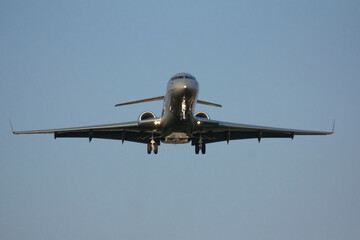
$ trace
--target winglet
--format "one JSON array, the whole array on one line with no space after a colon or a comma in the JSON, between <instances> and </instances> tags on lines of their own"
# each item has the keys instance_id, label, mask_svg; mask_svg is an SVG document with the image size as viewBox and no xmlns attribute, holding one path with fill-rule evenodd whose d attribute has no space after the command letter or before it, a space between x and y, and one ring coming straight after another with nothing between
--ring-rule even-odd
<instances>
[{"instance_id":1,"label":"winglet","mask_svg":"<svg viewBox=\"0 0 360 240\"><path fill-rule=\"evenodd\" d=\"M11 128L13 134L16 134L13 128L13 126L11 120L9 120Z\"/></svg>"},{"instance_id":2,"label":"winglet","mask_svg":"<svg viewBox=\"0 0 360 240\"><path fill-rule=\"evenodd\" d=\"M332 135L334 133L335 127L335 120L333 120L333 127L331 133Z\"/></svg>"}]
</instances>

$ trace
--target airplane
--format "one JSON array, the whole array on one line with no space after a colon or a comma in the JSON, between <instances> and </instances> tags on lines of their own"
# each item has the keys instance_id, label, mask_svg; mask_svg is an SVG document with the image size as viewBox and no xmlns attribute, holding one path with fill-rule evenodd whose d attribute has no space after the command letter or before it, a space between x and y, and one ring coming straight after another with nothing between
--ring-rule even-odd
<instances>
[{"instance_id":1,"label":"airplane","mask_svg":"<svg viewBox=\"0 0 360 240\"><path fill-rule=\"evenodd\" d=\"M258 138L259 144L262 138L289 138L293 139L295 135L329 135L334 133L334 122L332 131L314 131L268 127L234 123L212 120L206 112L199 112L195 113L195 107L197 103L216 107L222 107L220 104L199 100L198 101L199 85L196 79L193 75L186 73L178 73L169 80L165 96L161 96L117 104L114 106L117 107L132 104L163 100L163 109L160 117L156 117L153 112L147 111L140 114L137 121L100 125L65 128L24 131L14 131L11 124L13 134L54 134L54 138L88 138L90 143L93 138L111 139L134 142L147 144L147 154L157 154L160 143L175 144L191 143L194 146L196 154L206 154L206 144L224 141L228 143L231 140Z\"/></svg>"}]
</instances>

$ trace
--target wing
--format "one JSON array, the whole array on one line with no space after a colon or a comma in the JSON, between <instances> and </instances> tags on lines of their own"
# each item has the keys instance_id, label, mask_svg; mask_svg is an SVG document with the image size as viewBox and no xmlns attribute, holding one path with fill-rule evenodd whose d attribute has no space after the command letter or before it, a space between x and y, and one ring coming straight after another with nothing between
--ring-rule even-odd
<instances>
[{"instance_id":1,"label":"wing","mask_svg":"<svg viewBox=\"0 0 360 240\"><path fill-rule=\"evenodd\" d=\"M90 142L94 138L110 139L143 143L147 143L150 142L151 138L160 138L160 134L156 131L155 127L149 127L152 126L156 126L155 121L160 119L148 119L141 121L142 125L140 126L138 121L119 123L99 125L88 126L68 128L48 129L39 130L21 131L16 131L12 130L14 134L54 134L54 138L88 138Z\"/></svg>"},{"instance_id":2,"label":"wing","mask_svg":"<svg viewBox=\"0 0 360 240\"><path fill-rule=\"evenodd\" d=\"M231 140L246 139L257 138L259 142L263 138L294 138L295 135L328 135L333 134L335 122L334 123L332 131L314 131L294 129L277 128L271 127L259 126L243 124L232 123L219 121L210 120L201 118L196 118L197 124L197 133L193 135L196 138L202 137L203 142L208 143L223 141L229 142Z\"/></svg>"}]
</instances>

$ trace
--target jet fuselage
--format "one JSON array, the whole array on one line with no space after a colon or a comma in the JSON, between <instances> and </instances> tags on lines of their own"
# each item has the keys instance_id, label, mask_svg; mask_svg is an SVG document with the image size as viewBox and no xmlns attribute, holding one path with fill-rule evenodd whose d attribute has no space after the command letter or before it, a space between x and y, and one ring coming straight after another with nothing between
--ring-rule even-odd
<instances>
[{"instance_id":1,"label":"jet fuselage","mask_svg":"<svg viewBox=\"0 0 360 240\"><path fill-rule=\"evenodd\" d=\"M199 84L193 76L189 74L182 73L176 75L169 80L166 93L164 100L163 111L161 118L162 128L162 141L165 143L187 143L192 135L195 125L194 112L199 90Z\"/></svg>"}]
</instances>

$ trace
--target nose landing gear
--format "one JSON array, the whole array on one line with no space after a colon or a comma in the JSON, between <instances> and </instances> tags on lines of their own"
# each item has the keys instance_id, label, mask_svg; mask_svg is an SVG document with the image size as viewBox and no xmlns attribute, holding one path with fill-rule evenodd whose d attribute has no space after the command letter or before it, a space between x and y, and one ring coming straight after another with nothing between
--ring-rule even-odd
<instances>
[{"instance_id":1,"label":"nose landing gear","mask_svg":"<svg viewBox=\"0 0 360 240\"><path fill-rule=\"evenodd\" d=\"M152 139L150 143L147 144L147 153L150 154L151 154L152 150L154 153L155 154L159 153L158 152L158 145L160 145L153 140L155 139Z\"/></svg>"},{"instance_id":2,"label":"nose landing gear","mask_svg":"<svg viewBox=\"0 0 360 240\"><path fill-rule=\"evenodd\" d=\"M157 143L151 144L153 143L148 143L147 146L147 153L150 154L151 154L152 150L154 153L155 154L159 153L158 152L158 145Z\"/></svg>"}]
</instances>

